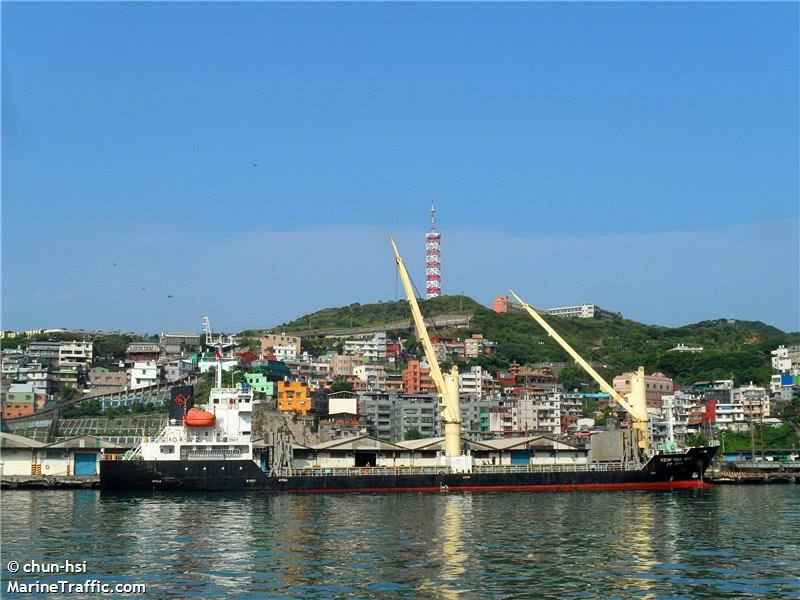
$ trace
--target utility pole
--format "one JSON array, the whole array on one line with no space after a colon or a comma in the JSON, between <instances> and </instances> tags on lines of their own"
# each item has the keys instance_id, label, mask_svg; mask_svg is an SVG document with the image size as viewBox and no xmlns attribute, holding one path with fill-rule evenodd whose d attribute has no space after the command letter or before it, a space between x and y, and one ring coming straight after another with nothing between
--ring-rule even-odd
<instances>
[{"instance_id":1,"label":"utility pole","mask_svg":"<svg viewBox=\"0 0 800 600\"><path fill-rule=\"evenodd\" d=\"M752 417L752 412L751 414L750 425L751 425L750 429L751 437L751 460L754 461L756 460L755 451L754 427L754 421Z\"/></svg>"}]
</instances>

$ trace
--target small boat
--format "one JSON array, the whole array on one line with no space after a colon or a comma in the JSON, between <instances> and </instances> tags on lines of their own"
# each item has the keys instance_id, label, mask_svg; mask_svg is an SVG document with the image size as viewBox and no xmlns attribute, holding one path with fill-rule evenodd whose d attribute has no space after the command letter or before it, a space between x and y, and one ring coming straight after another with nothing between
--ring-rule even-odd
<instances>
[{"instance_id":1,"label":"small boat","mask_svg":"<svg viewBox=\"0 0 800 600\"><path fill-rule=\"evenodd\" d=\"M216 419L215 415L207 411L192 407L189 410L184 419L184 427L214 427Z\"/></svg>"}]
</instances>

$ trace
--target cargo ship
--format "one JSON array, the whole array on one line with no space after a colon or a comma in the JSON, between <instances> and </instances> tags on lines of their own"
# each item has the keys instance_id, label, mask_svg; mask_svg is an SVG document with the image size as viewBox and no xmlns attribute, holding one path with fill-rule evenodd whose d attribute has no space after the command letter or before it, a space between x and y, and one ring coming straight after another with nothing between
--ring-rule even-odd
<instances>
[{"instance_id":1,"label":"cargo ship","mask_svg":"<svg viewBox=\"0 0 800 600\"><path fill-rule=\"evenodd\" d=\"M195 408L192 387L173 388L168 425L155 437L143 439L140 445L120 459L100 461L100 489L108 490L172 491L347 492L553 491L699 488L709 485L703 477L715 454L716 447L698 447L679 452L651 452L648 444L644 373L642 368L631 378L631 393L622 397L551 328L536 311L514 294L523 306L630 416L631 428L605 434L619 439L619 460L601 460L590 454L564 462L540 460L531 449L524 465L512 459L503 447L462 439L457 366L442 374L407 272L395 245L392 241L398 270L439 398L444 437L434 458L415 462L413 448L394 447L401 452L391 452L391 458L373 452L373 462L358 465L351 453L337 459L327 451L312 464L295 462L293 441L283 432L271 432L261 440L252 440L251 428L254 394L246 385L225 388L222 383L222 351L235 343L231 337L214 339L206 318L206 344L217 349L216 383L205 406ZM491 462L484 455L495 448ZM554 449L560 442L551 439Z\"/></svg>"}]
</instances>

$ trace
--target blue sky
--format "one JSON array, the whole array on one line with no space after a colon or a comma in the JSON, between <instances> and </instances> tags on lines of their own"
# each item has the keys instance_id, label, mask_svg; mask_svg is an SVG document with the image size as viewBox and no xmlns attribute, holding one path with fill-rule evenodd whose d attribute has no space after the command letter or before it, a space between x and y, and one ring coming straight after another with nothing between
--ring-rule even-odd
<instances>
[{"instance_id":1,"label":"blue sky","mask_svg":"<svg viewBox=\"0 0 800 600\"><path fill-rule=\"evenodd\" d=\"M423 241L431 199L436 200L443 239L444 293L465 293L485 303L512 286L538 306L594 301L642 322L675 325L722 317L762 320L788 330L800 330L798 211L798 5L729 3L505 4L310 4L2 3L3 329L57 326L148 331L198 328L202 313L226 329L271 326L323 307L395 298L395 277L387 237L395 234L419 288L423 288Z\"/></svg>"}]
</instances>

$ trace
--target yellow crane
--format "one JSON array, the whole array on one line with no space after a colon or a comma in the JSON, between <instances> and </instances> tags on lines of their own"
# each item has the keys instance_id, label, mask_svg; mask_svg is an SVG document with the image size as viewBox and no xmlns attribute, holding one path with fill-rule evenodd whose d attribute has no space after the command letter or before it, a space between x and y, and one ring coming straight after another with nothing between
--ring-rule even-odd
<instances>
[{"instance_id":1,"label":"yellow crane","mask_svg":"<svg viewBox=\"0 0 800 600\"><path fill-rule=\"evenodd\" d=\"M636 436L636 441L639 448L646 452L649 450L648 422L644 368L640 366L637 371L631 378L631 392L624 397L620 394L599 375L596 370L577 353L542 317L539 312L523 301L513 290L508 290L526 310L545 330L598 384L603 391L608 394L629 413Z\"/></svg>"},{"instance_id":2,"label":"yellow crane","mask_svg":"<svg viewBox=\"0 0 800 600\"><path fill-rule=\"evenodd\" d=\"M459 399L458 368L454 365L450 372L443 375L437 360L436 355L416 299L410 277L393 239L391 239L392 245L399 274L412 314L418 337L423 347L430 369L430 375L438 392L439 398L440 415L444 426L445 452L449 465L456 470L471 470L468 457L463 456L461 450L461 421Z\"/></svg>"}]
</instances>

